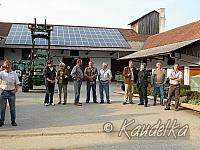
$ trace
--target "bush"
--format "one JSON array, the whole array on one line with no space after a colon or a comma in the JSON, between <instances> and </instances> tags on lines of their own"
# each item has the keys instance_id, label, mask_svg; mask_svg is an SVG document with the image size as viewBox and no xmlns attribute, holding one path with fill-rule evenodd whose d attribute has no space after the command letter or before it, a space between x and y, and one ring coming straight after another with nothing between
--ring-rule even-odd
<instances>
[{"instance_id":1,"label":"bush","mask_svg":"<svg viewBox=\"0 0 200 150\"><path fill-rule=\"evenodd\" d=\"M181 102L185 103L196 104L200 104L200 92L195 91L191 91L187 90L184 97L182 97Z\"/></svg>"},{"instance_id":2,"label":"bush","mask_svg":"<svg viewBox=\"0 0 200 150\"><path fill-rule=\"evenodd\" d=\"M187 93L191 90L189 85L182 85L180 89L180 97L187 96Z\"/></svg>"}]
</instances>

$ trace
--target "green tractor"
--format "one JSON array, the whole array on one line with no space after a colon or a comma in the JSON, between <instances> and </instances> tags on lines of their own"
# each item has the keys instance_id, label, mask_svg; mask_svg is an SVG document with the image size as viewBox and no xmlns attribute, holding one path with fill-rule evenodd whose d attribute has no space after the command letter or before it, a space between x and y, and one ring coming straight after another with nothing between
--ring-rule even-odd
<instances>
[{"instance_id":1,"label":"green tractor","mask_svg":"<svg viewBox=\"0 0 200 150\"><path fill-rule=\"evenodd\" d=\"M35 18L35 23L33 24L28 24L28 28L29 28L31 32L32 42L32 47L30 56L30 60L22 60L18 63L14 63L13 65L15 68L15 72L20 71L21 71L21 75L19 75L19 77L21 76L22 78L22 92L29 92L30 89L33 89L33 85L37 85L38 86L43 85L45 84L45 80L43 74L43 72L47 65L47 60L49 59L50 55L50 39L51 31L53 31L53 26L49 25L46 24L46 20L45 19L45 24L37 24ZM47 48L45 49L37 48L36 42L35 40L39 38L41 38L47 40ZM21 69L20 67L21 65Z\"/></svg>"}]
</instances>

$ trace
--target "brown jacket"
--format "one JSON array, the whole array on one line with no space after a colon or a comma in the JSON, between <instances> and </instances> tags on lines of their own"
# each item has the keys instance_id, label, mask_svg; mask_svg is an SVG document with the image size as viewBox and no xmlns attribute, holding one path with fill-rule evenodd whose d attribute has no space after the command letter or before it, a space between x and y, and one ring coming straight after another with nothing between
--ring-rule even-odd
<instances>
[{"instance_id":1,"label":"brown jacket","mask_svg":"<svg viewBox=\"0 0 200 150\"><path fill-rule=\"evenodd\" d=\"M131 82L131 68L130 70L129 66L128 66L124 68L123 72L124 80L124 84L130 84ZM138 75L138 73L135 67L133 68L134 82L135 83L137 83Z\"/></svg>"}]
</instances>

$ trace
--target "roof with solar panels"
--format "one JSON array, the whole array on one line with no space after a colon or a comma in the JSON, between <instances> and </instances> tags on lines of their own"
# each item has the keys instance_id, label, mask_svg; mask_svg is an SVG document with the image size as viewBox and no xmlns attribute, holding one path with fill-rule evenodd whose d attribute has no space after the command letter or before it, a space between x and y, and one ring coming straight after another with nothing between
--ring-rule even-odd
<instances>
[{"instance_id":1,"label":"roof with solar panels","mask_svg":"<svg viewBox=\"0 0 200 150\"><path fill-rule=\"evenodd\" d=\"M51 49L65 49L88 50L109 50L114 51L112 50L121 51L133 51L139 49L140 45L134 45L133 42L139 43L143 43L147 37L138 34L131 29L110 28L100 27L77 26L59 25L52 25L53 29L51 32ZM0 22L0 36L5 38L3 46L13 48L24 48L31 47L32 44L31 33L28 27L28 24L22 23L8 23ZM45 47L47 44L47 40L43 39L36 39L36 45L40 47Z\"/></svg>"}]
</instances>

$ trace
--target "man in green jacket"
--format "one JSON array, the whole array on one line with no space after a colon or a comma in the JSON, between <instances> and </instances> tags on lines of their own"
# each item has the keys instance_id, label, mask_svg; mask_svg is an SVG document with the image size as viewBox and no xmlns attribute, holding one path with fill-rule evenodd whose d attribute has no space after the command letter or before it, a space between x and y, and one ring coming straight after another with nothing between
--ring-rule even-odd
<instances>
[{"instance_id":1,"label":"man in green jacket","mask_svg":"<svg viewBox=\"0 0 200 150\"><path fill-rule=\"evenodd\" d=\"M67 89L68 79L70 76L68 69L65 69L65 65L64 63L60 63L60 68L57 73L56 79L57 79L58 88L58 92L59 100L58 104L61 104L62 93L62 89L64 93L64 98L63 105L66 105L67 97Z\"/></svg>"}]
</instances>

